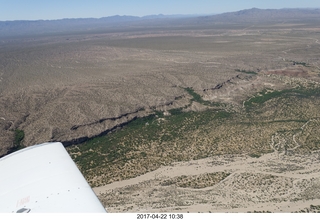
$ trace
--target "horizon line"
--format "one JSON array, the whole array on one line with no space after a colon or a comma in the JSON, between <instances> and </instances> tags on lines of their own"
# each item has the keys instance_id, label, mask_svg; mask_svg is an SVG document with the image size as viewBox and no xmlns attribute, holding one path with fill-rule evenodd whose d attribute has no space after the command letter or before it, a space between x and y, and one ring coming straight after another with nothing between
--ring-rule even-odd
<instances>
[{"instance_id":1,"label":"horizon line","mask_svg":"<svg viewBox=\"0 0 320 220\"><path fill-rule=\"evenodd\" d=\"M316 10L320 8L314 8L310 7L304 8L292 8L288 7L282 8L265 8L265 9L254 7L252 8L248 8L235 11L229 11L217 13L205 13L181 14L165 14L161 13L157 14L151 14L140 16L123 14L125 15L118 14L100 17L69 17L53 19L38 19L30 20L26 19L8 20L0 20L0 22L8 22L23 21L30 22L35 21L33 22L40 21L53 21L66 20L85 19L100 19L119 16L120 17L132 17L141 18L155 16L188 16L192 17L199 16L199 17L204 16L211 16L218 15L226 13L232 13L247 10L257 9L262 10L275 10L294 9Z\"/></svg>"}]
</instances>

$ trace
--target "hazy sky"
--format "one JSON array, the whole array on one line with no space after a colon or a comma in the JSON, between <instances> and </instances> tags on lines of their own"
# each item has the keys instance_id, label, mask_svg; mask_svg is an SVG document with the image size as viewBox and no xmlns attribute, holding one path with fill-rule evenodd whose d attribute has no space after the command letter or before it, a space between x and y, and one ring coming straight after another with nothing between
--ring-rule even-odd
<instances>
[{"instance_id":1,"label":"hazy sky","mask_svg":"<svg viewBox=\"0 0 320 220\"><path fill-rule=\"evenodd\" d=\"M128 15L141 16L155 14L209 14L236 11L255 7L265 9L269 8L273 9L286 8L320 8L320 0L0 0L0 20L26 20L74 18L88 18L90 17L97 18L115 15Z\"/></svg>"}]
</instances>

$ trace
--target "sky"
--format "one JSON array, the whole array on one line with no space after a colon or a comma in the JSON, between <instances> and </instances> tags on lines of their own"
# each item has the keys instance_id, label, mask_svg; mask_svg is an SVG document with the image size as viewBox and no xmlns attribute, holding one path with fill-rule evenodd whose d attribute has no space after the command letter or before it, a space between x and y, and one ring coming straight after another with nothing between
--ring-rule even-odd
<instances>
[{"instance_id":1,"label":"sky","mask_svg":"<svg viewBox=\"0 0 320 220\"><path fill-rule=\"evenodd\" d=\"M297 8L320 8L320 0L0 0L0 21L15 20L50 20L68 18L98 18L116 15L127 15L140 16L160 14L170 15L175 14L195 14L199 15L212 14L235 11L252 8L254 7L264 9Z\"/></svg>"}]
</instances>

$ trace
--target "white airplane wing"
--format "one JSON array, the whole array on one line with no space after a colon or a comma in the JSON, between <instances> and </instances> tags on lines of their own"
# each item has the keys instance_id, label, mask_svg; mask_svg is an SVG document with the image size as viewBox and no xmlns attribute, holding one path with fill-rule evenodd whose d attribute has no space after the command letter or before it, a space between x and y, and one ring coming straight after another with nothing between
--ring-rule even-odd
<instances>
[{"instance_id":1,"label":"white airplane wing","mask_svg":"<svg viewBox=\"0 0 320 220\"><path fill-rule=\"evenodd\" d=\"M47 143L39 145L31 146L8 155L0 159L0 212L5 213L27 212L34 213L83 213L87 212L96 213L107 212L104 208L79 170L61 143L57 142L55 143Z\"/></svg>"}]
</instances>

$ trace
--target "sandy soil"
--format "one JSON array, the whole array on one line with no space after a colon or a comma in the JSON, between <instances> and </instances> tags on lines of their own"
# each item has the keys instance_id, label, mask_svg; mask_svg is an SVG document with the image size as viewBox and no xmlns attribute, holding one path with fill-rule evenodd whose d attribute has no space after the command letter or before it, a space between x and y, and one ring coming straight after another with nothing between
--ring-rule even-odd
<instances>
[{"instance_id":1,"label":"sandy soil","mask_svg":"<svg viewBox=\"0 0 320 220\"><path fill-rule=\"evenodd\" d=\"M267 154L258 158L253 158L246 155L233 155L217 156L210 158L185 162L180 162L167 166L132 179L116 182L105 186L94 188L94 191L98 196L109 212L230 212L252 212L256 211L283 212L310 211L310 205L320 205L320 164L318 151L311 154L307 155L280 155L276 153ZM160 184L165 180L184 175L187 176L209 173L222 172L231 173L228 177L216 184L212 186L200 189L178 187L174 184L170 185L166 185Z\"/></svg>"}]
</instances>

